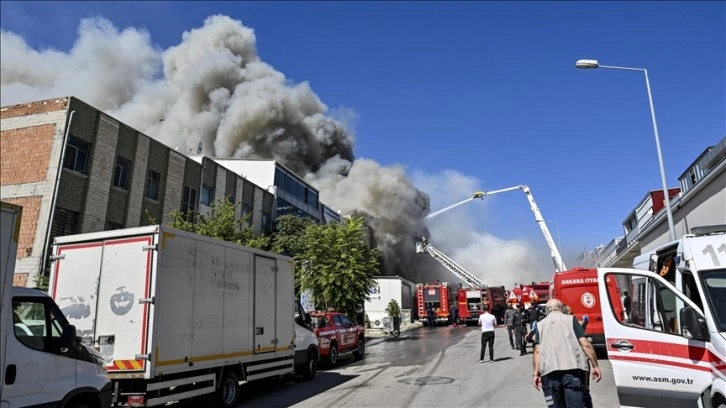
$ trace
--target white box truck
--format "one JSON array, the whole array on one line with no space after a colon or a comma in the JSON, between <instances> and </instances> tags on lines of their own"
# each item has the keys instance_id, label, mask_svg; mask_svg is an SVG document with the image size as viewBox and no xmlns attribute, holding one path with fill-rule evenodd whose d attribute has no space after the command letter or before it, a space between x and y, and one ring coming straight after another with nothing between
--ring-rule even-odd
<instances>
[{"instance_id":1,"label":"white box truck","mask_svg":"<svg viewBox=\"0 0 726 408\"><path fill-rule=\"evenodd\" d=\"M150 226L55 238L53 249L50 294L66 313L86 343L99 350L114 386L113 406L153 406L214 393L219 406L234 407L239 399L239 384L249 381L294 373L296 353L300 371L314 377L318 359L317 341L311 332L300 327L307 320L303 310L295 311L293 276L293 262L291 258L162 226ZM296 325L303 336L298 335L296 352Z\"/></svg>"},{"instance_id":2,"label":"white box truck","mask_svg":"<svg viewBox=\"0 0 726 408\"><path fill-rule=\"evenodd\" d=\"M398 276L378 276L374 278L377 284L370 290L370 298L364 302L364 310L368 317L371 328L380 329L384 329L384 318L389 317L385 311L390 300L395 299L398 303L401 310L401 316L402 322L411 322L412 318L411 313L416 292L416 285L412 282Z\"/></svg>"},{"instance_id":3,"label":"white box truck","mask_svg":"<svg viewBox=\"0 0 726 408\"><path fill-rule=\"evenodd\" d=\"M70 325L57 306L45 292L35 289L11 286L18 244L21 215L21 207L2 202L0 208L0 289L2 306L0 317L0 407L5 408L48 406L66 408L104 408L110 406L111 384L103 368L101 356L94 350L80 344L74 327Z\"/></svg>"}]
</instances>

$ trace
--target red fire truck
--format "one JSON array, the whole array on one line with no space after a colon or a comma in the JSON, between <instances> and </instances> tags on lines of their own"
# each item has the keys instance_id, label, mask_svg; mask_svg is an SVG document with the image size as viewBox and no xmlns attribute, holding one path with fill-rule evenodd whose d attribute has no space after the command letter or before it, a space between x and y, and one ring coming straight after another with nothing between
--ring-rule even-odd
<instances>
[{"instance_id":1,"label":"red fire truck","mask_svg":"<svg viewBox=\"0 0 726 408\"><path fill-rule=\"evenodd\" d=\"M449 322L449 311L453 297L453 289L447 281L442 283L424 284L417 284L417 300L418 318L424 325L428 325L427 318L427 314L426 309L429 304L432 304L434 311L434 316L436 324Z\"/></svg>"},{"instance_id":2,"label":"red fire truck","mask_svg":"<svg viewBox=\"0 0 726 408\"><path fill-rule=\"evenodd\" d=\"M505 288L497 286L493 286L485 288L459 288L457 291L457 306L460 320L468 324L477 322L481 313L486 310L497 318L497 322L503 323L504 313L506 309L507 299L505 295Z\"/></svg>"},{"instance_id":3,"label":"red fire truck","mask_svg":"<svg viewBox=\"0 0 726 408\"><path fill-rule=\"evenodd\" d=\"M550 298L551 287L549 282L541 282L539 283L533 282L530 284L515 284L515 287L509 292L508 303L511 303L516 306L521 304L528 308L534 305L545 304Z\"/></svg>"}]
</instances>

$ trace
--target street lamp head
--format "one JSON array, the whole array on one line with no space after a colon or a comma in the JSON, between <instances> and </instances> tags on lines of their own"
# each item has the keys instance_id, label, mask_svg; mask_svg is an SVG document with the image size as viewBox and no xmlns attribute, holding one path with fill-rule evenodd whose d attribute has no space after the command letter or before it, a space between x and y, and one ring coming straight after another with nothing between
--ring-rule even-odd
<instances>
[{"instance_id":1,"label":"street lamp head","mask_svg":"<svg viewBox=\"0 0 726 408\"><path fill-rule=\"evenodd\" d=\"M597 60L589 59L581 59L576 62L576 67L580 69L592 69L600 67Z\"/></svg>"}]
</instances>

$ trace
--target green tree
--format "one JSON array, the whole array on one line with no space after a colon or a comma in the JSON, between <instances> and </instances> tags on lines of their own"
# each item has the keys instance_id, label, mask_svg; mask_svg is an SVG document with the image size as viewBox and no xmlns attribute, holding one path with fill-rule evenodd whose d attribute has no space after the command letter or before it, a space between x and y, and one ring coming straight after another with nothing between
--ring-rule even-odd
<instances>
[{"instance_id":1,"label":"green tree","mask_svg":"<svg viewBox=\"0 0 726 408\"><path fill-rule=\"evenodd\" d=\"M220 199L211 203L210 210L207 214L203 214L195 213L195 218L199 219L196 223L191 221L185 214L178 210L176 210L170 214L171 219L169 226L182 230L202 235L257 248L264 248L269 246L270 242L270 238L265 236L255 237L253 231L248 224L249 214L239 218L236 217L236 209L239 204L226 199Z\"/></svg>"},{"instance_id":2,"label":"green tree","mask_svg":"<svg viewBox=\"0 0 726 408\"><path fill-rule=\"evenodd\" d=\"M335 309L354 318L365 300L369 298L369 289L375 285L373 276L379 269L378 250L368 248L363 230L364 218L351 218L341 225L337 223L320 225L312 224L307 227L303 236L305 250L297 255L298 262L296 272L297 281L302 290L311 290L316 304Z\"/></svg>"},{"instance_id":3,"label":"green tree","mask_svg":"<svg viewBox=\"0 0 726 408\"><path fill-rule=\"evenodd\" d=\"M391 317L400 317L400 308L398 303L395 299L391 299L388 304L385 310L386 313Z\"/></svg>"},{"instance_id":4,"label":"green tree","mask_svg":"<svg viewBox=\"0 0 726 408\"><path fill-rule=\"evenodd\" d=\"M308 227L315 225L311 219L289 214L277 217L275 232L273 235L271 248L273 252L284 254L293 257L303 253L306 247L305 233Z\"/></svg>"}]
</instances>

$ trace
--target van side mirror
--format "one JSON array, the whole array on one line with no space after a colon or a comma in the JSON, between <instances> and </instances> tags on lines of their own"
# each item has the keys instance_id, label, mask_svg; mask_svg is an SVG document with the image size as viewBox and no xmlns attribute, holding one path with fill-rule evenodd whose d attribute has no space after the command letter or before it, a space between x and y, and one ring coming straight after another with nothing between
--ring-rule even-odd
<instances>
[{"instance_id":1,"label":"van side mirror","mask_svg":"<svg viewBox=\"0 0 726 408\"><path fill-rule=\"evenodd\" d=\"M60 347L70 349L75 349L77 343L76 332L76 326L68 324L63 326L61 336L61 342Z\"/></svg>"},{"instance_id":2,"label":"van side mirror","mask_svg":"<svg viewBox=\"0 0 726 408\"><path fill-rule=\"evenodd\" d=\"M686 306L680 310L680 314L681 330L685 338L692 340L709 341L709 335L707 325L705 319L700 316L696 310L691 307Z\"/></svg>"}]
</instances>

